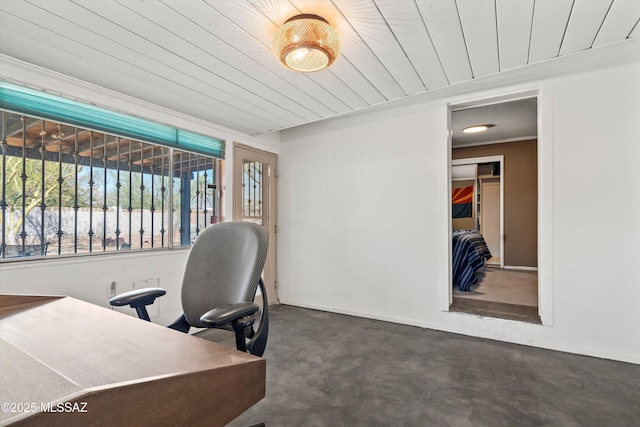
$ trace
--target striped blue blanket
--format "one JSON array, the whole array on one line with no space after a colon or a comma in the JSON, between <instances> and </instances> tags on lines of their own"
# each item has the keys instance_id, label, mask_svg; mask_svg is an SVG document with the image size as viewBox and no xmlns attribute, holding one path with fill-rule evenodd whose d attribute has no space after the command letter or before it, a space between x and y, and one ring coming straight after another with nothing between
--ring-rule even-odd
<instances>
[{"instance_id":1,"label":"striped blue blanket","mask_svg":"<svg viewBox=\"0 0 640 427\"><path fill-rule=\"evenodd\" d=\"M470 286L476 282L475 272L484 266L487 260L492 256L482 235L474 231L460 230L454 230L452 233L452 254L453 286L457 286L462 291L469 291Z\"/></svg>"}]
</instances>

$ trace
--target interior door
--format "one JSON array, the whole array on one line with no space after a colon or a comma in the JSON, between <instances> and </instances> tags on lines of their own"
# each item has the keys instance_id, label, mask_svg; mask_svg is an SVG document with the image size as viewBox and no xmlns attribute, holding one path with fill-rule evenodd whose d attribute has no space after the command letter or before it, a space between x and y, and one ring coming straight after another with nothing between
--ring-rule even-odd
<instances>
[{"instance_id":1,"label":"interior door","mask_svg":"<svg viewBox=\"0 0 640 427\"><path fill-rule=\"evenodd\" d=\"M500 236L500 183L499 179L483 179L481 186L481 232L492 255L492 258L488 260L488 264L496 265L501 265Z\"/></svg>"},{"instance_id":2,"label":"interior door","mask_svg":"<svg viewBox=\"0 0 640 427\"><path fill-rule=\"evenodd\" d=\"M269 240L267 256L263 273L263 279L266 285L269 304L278 303L277 291L276 252L277 244L276 228L277 224L276 212L276 185L277 155L236 143L233 152L233 220L251 222L261 225L267 229Z\"/></svg>"}]
</instances>

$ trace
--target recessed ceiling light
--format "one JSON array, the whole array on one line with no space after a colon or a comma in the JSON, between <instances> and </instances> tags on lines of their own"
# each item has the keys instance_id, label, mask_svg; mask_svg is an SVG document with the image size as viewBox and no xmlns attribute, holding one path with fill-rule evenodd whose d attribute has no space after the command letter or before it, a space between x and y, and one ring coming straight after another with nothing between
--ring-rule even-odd
<instances>
[{"instance_id":1,"label":"recessed ceiling light","mask_svg":"<svg viewBox=\"0 0 640 427\"><path fill-rule=\"evenodd\" d=\"M484 124L480 125L476 125L464 128L463 131L465 133L473 133L485 131L490 128L496 126L493 124Z\"/></svg>"}]
</instances>

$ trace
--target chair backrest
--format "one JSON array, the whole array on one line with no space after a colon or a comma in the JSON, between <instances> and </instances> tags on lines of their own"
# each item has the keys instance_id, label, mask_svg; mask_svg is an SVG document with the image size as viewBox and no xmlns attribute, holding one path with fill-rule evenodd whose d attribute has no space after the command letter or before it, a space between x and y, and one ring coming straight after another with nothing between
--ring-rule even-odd
<instances>
[{"instance_id":1,"label":"chair backrest","mask_svg":"<svg viewBox=\"0 0 640 427\"><path fill-rule=\"evenodd\" d=\"M244 222L225 222L206 227L197 237L189 252L182 284L182 304L185 317L190 325L196 327L207 327L199 322L202 315L213 308L239 302L251 302L255 294L263 269L267 251L267 232L261 225Z\"/></svg>"}]
</instances>

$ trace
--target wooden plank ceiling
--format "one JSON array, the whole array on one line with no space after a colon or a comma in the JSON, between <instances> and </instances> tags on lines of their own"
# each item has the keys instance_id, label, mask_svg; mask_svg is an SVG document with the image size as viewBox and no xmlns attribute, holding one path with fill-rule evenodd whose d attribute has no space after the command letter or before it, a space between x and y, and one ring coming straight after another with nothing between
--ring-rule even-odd
<instances>
[{"instance_id":1,"label":"wooden plank ceiling","mask_svg":"<svg viewBox=\"0 0 640 427\"><path fill-rule=\"evenodd\" d=\"M640 0L225 0L99 0L5 0L0 3L0 53L251 135L284 129L398 99L617 42L640 35ZM270 49L272 35L285 20L303 12L322 16L338 30L342 41L342 54L330 69L308 74L292 72L278 63Z\"/></svg>"}]
</instances>

